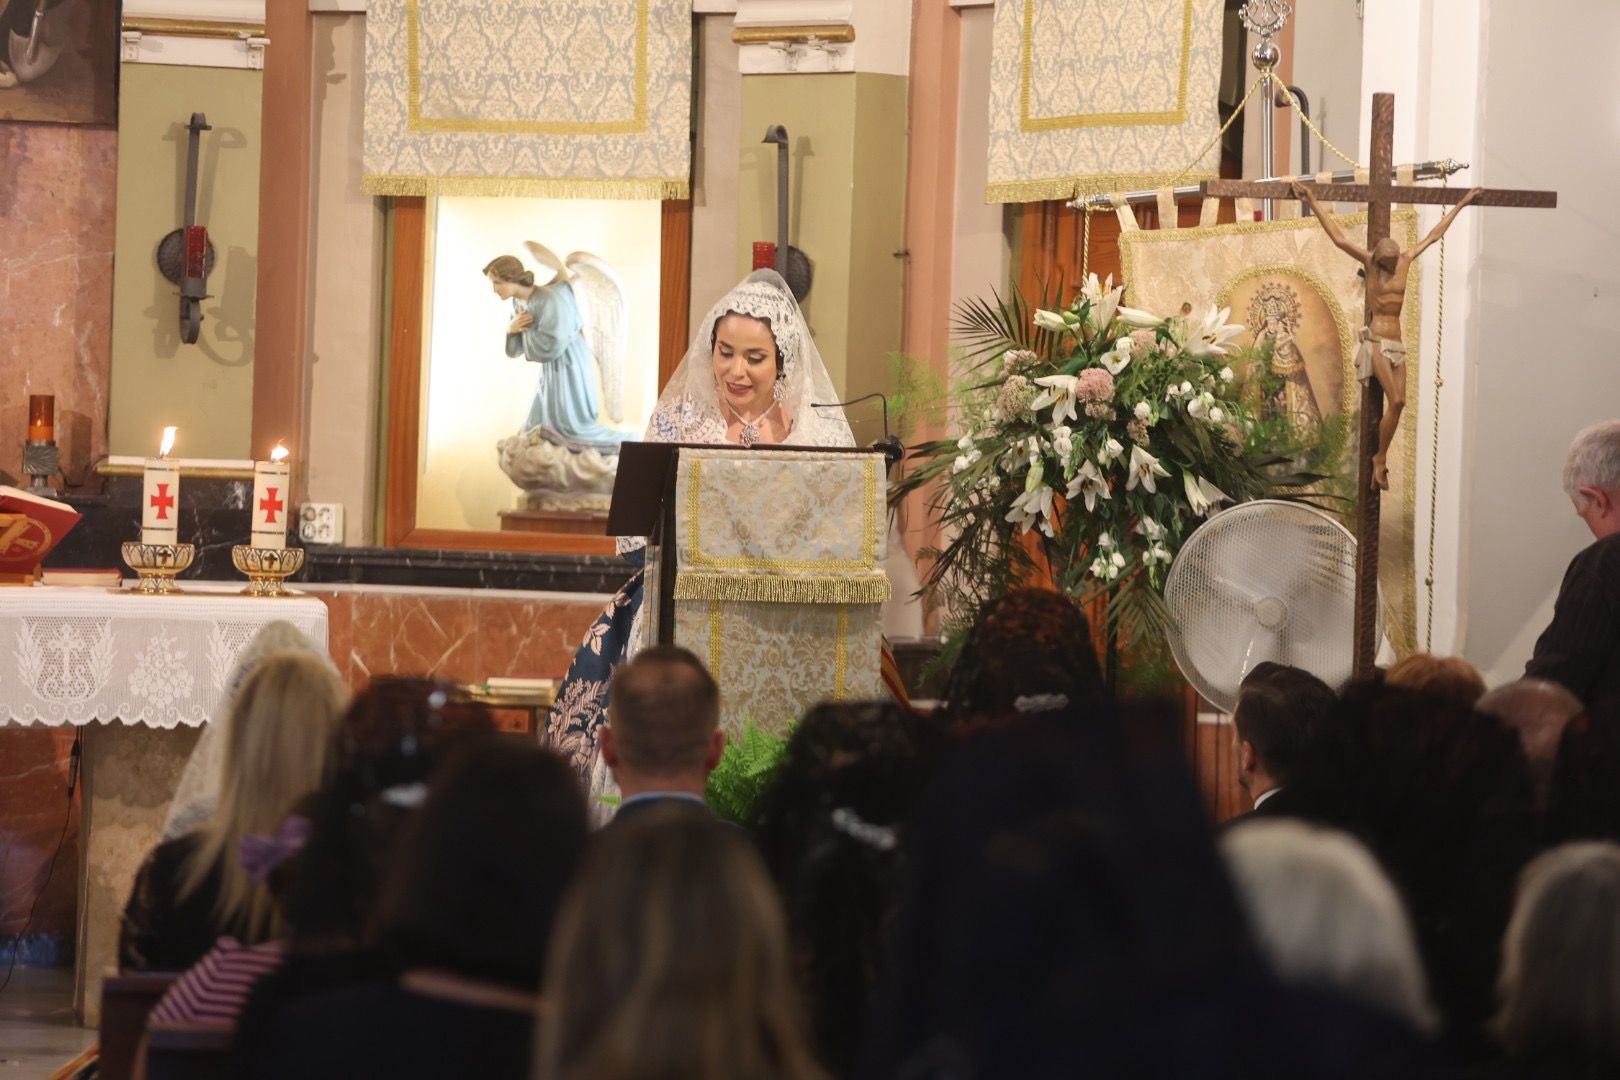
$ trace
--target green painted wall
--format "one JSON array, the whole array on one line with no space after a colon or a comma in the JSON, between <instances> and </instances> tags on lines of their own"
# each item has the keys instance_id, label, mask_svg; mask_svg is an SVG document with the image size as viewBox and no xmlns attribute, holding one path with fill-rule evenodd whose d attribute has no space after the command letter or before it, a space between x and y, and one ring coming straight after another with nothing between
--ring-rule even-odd
<instances>
[{"instance_id":1,"label":"green painted wall","mask_svg":"<svg viewBox=\"0 0 1620 1080\"><path fill-rule=\"evenodd\" d=\"M257 71L126 63L121 72L118 136L117 207L108 446L111 454L153 453L164 424L181 427L176 453L188 458L249 458L250 450L258 231L262 73ZM203 111L214 130L203 134L199 158L198 221L208 227L216 253L199 343L187 346L179 340L178 289L157 271L155 250L164 233L183 224L188 119L193 111Z\"/></svg>"},{"instance_id":2,"label":"green painted wall","mask_svg":"<svg viewBox=\"0 0 1620 1080\"><path fill-rule=\"evenodd\" d=\"M786 125L790 138L790 239L813 261L814 283L803 308L817 345L840 392L846 396L890 388L888 354L900 348L902 321L903 261L894 255L904 247L907 80L900 76L857 73L744 76L742 94L737 268L739 277L750 269L754 240L776 240L777 148L759 141L772 123ZM882 431L875 404L850 410L858 439L871 440Z\"/></svg>"}]
</instances>

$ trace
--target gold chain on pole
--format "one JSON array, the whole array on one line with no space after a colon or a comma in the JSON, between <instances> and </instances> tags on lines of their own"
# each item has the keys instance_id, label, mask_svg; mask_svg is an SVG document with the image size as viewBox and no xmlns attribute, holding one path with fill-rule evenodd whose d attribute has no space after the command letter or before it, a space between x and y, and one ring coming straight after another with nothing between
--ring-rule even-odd
<instances>
[{"instance_id":1,"label":"gold chain on pole","mask_svg":"<svg viewBox=\"0 0 1620 1080\"><path fill-rule=\"evenodd\" d=\"M1080 276L1082 286L1088 277L1089 269L1089 256L1091 233L1091 216L1094 211L1088 200L1082 200L1081 206L1083 211L1082 224Z\"/></svg>"},{"instance_id":2,"label":"gold chain on pole","mask_svg":"<svg viewBox=\"0 0 1620 1080\"><path fill-rule=\"evenodd\" d=\"M1435 563L1438 483L1439 474L1440 430L1442 395L1444 383L1442 365L1443 355L1444 301L1446 270L1446 241L1443 233L1439 245L1437 296L1436 348L1434 384L1434 411L1432 429L1430 503L1426 583L1427 600L1424 650L1432 653L1432 639L1435 599ZM1449 187L1447 178L1442 174L1442 187Z\"/></svg>"}]
</instances>

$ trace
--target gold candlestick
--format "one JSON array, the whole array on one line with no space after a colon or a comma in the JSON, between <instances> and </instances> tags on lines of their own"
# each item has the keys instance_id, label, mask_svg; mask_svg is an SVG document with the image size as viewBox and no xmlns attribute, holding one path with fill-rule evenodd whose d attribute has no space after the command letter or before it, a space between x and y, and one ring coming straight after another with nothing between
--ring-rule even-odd
<instances>
[{"instance_id":1,"label":"gold candlestick","mask_svg":"<svg viewBox=\"0 0 1620 1080\"><path fill-rule=\"evenodd\" d=\"M249 584L242 594L257 597L275 597L299 595L285 586L286 578L297 572L303 566L304 552L302 548L269 548L250 545L235 545L232 549L233 566L249 578Z\"/></svg>"},{"instance_id":2,"label":"gold candlestick","mask_svg":"<svg viewBox=\"0 0 1620 1080\"><path fill-rule=\"evenodd\" d=\"M134 591L150 595L178 594L182 591L175 583L175 577L189 567L194 559L195 549L193 544L157 544L131 541L122 543L121 552L123 561L137 573L139 581Z\"/></svg>"}]
</instances>

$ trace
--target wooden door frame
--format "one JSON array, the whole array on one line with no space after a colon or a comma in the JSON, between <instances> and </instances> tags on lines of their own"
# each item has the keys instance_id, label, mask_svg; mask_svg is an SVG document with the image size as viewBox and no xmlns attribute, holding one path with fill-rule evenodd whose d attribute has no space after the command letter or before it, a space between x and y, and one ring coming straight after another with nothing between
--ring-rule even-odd
<instances>
[{"instance_id":1,"label":"wooden door frame","mask_svg":"<svg viewBox=\"0 0 1620 1080\"><path fill-rule=\"evenodd\" d=\"M418 465L421 455L422 338L428 242L427 205L425 197L395 197L389 209L392 241L387 405L387 444L385 448L384 545L403 548L573 554L611 554L615 548L611 538L552 533L424 528L417 525ZM658 387L662 388L687 349L690 296L691 200L669 200L662 202Z\"/></svg>"}]
</instances>

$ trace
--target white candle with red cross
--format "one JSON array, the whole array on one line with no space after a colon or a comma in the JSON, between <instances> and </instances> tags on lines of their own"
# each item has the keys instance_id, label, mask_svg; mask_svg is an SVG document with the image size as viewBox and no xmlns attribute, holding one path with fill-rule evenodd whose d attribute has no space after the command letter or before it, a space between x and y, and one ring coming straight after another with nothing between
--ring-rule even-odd
<instances>
[{"instance_id":1,"label":"white candle with red cross","mask_svg":"<svg viewBox=\"0 0 1620 1080\"><path fill-rule=\"evenodd\" d=\"M165 427L158 457L146 459L143 472L143 487L141 543L175 545L178 541L179 470L177 462L168 460L168 454L173 448L177 428Z\"/></svg>"},{"instance_id":2,"label":"white candle with red cross","mask_svg":"<svg viewBox=\"0 0 1620 1080\"><path fill-rule=\"evenodd\" d=\"M252 518L251 545L256 548L284 549L288 518L288 485L290 469L287 459L289 453L279 442L270 455L270 460L255 462L253 496L251 506Z\"/></svg>"}]
</instances>

